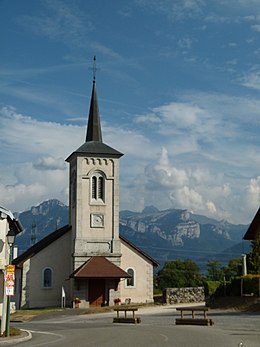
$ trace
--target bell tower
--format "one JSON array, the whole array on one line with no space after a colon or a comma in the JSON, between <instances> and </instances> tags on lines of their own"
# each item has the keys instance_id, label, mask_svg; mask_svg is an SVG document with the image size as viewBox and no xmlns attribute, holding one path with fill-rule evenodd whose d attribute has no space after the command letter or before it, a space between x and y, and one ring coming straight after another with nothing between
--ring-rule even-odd
<instances>
[{"instance_id":1,"label":"bell tower","mask_svg":"<svg viewBox=\"0 0 260 347\"><path fill-rule=\"evenodd\" d=\"M105 257L117 266L120 266L121 253L119 235L119 159L123 154L103 143L96 88L95 74L94 74L86 135L85 142L65 160L69 163L69 209L70 223L72 227L72 240L73 270L75 270L91 257L96 256L101 256Z\"/></svg>"}]
</instances>

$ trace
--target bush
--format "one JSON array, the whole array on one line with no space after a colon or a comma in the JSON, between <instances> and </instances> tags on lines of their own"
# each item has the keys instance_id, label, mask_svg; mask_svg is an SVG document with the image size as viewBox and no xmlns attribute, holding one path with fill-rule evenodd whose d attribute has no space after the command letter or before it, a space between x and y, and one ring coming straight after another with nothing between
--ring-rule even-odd
<instances>
[{"instance_id":1,"label":"bush","mask_svg":"<svg viewBox=\"0 0 260 347\"><path fill-rule=\"evenodd\" d=\"M211 281L209 280L205 282L205 287L204 285L205 291L205 295L207 296L211 296L215 295L216 292L219 287L222 286L222 282L218 281Z\"/></svg>"}]
</instances>

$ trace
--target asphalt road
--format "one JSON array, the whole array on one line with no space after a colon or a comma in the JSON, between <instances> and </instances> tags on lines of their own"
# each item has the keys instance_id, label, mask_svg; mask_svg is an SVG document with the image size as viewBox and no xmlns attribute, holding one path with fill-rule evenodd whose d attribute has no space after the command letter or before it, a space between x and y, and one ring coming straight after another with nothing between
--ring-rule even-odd
<instances>
[{"instance_id":1,"label":"asphalt road","mask_svg":"<svg viewBox=\"0 0 260 347\"><path fill-rule=\"evenodd\" d=\"M188 346L195 347L260 347L260 313L246 313L210 310L208 317L214 320L214 326L175 326L175 318L179 317L179 313L171 306L162 306L164 307L146 308L140 308L137 315L141 317L141 323L136 325L132 324L121 324L113 323L114 313L105 313L82 315L76 315L64 312L56 315L43 316L33 321L25 323L16 323L15 325L20 328L31 330L33 338L29 341L19 344L20 347L46 346L51 347L63 346L86 347L144 347L184 347Z\"/></svg>"}]
</instances>

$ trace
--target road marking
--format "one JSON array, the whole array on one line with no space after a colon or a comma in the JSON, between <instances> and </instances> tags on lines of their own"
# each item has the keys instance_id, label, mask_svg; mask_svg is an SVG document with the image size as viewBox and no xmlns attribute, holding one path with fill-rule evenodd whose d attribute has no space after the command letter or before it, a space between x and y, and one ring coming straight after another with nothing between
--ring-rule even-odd
<instances>
[{"instance_id":1,"label":"road marking","mask_svg":"<svg viewBox=\"0 0 260 347\"><path fill-rule=\"evenodd\" d=\"M161 334L159 335L163 337L165 342L167 342L169 340L167 336L163 334Z\"/></svg>"},{"instance_id":2,"label":"road marking","mask_svg":"<svg viewBox=\"0 0 260 347\"><path fill-rule=\"evenodd\" d=\"M58 338L52 341L45 342L33 345L30 346L33 347L46 345L49 345L51 343L55 343L59 341L63 340L66 338L63 335L55 333L48 332L42 331L40 331L28 330L32 333L44 334L49 335L57 336Z\"/></svg>"}]
</instances>

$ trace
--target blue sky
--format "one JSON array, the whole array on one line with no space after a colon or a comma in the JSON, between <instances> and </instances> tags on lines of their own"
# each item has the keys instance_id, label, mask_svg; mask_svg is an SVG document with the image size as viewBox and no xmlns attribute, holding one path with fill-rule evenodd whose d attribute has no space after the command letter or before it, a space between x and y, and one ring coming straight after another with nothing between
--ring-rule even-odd
<instances>
[{"instance_id":1,"label":"blue sky","mask_svg":"<svg viewBox=\"0 0 260 347\"><path fill-rule=\"evenodd\" d=\"M97 56L97 89L104 142L125 154L120 161L120 208L141 211L146 205L153 205L160 209L183 208L218 219L226 219L231 222L247 224L251 221L259 206L260 192L260 0L220 0L216 1L198 0L110 0L67 0L0 0L0 38L1 42L0 69L0 152L0 204L14 211L21 211L52 197L68 203L68 167L64 160L84 142L92 83L92 57Z\"/></svg>"}]
</instances>

